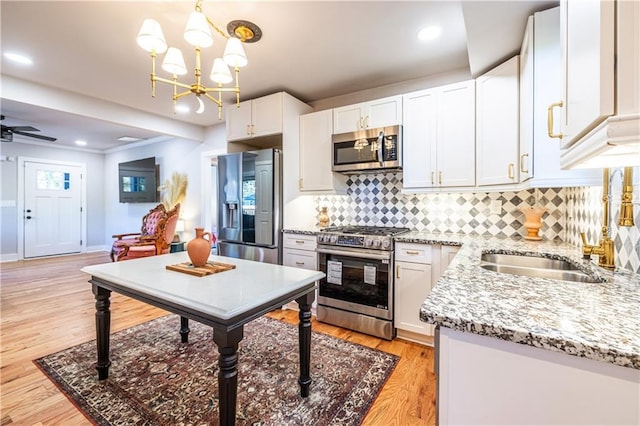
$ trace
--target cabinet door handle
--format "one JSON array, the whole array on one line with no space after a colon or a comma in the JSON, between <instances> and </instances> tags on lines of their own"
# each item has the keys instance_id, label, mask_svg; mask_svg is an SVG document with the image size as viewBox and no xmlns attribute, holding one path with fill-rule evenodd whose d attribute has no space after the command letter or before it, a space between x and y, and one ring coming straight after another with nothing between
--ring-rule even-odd
<instances>
[{"instance_id":1,"label":"cabinet door handle","mask_svg":"<svg viewBox=\"0 0 640 426\"><path fill-rule=\"evenodd\" d=\"M251 134L251 125L249 124L247 124L246 129L246 134L250 136Z\"/></svg>"},{"instance_id":2,"label":"cabinet door handle","mask_svg":"<svg viewBox=\"0 0 640 426\"><path fill-rule=\"evenodd\" d=\"M515 166L514 163L509 163L508 166L508 178L510 179L514 179L515 175L514 170L515 170Z\"/></svg>"},{"instance_id":3,"label":"cabinet door handle","mask_svg":"<svg viewBox=\"0 0 640 426\"><path fill-rule=\"evenodd\" d=\"M525 161L525 157L528 160L529 154L527 153L523 154L522 154L520 158L520 172L523 173L529 173L529 170L524 166L529 162L527 161Z\"/></svg>"},{"instance_id":4,"label":"cabinet door handle","mask_svg":"<svg viewBox=\"0 0 640 426\"><path fill-rule=\"evenodd\" d=\"M362 117L359 118L358 126L360 129L364 128L364 118Z\"/></svg>"},{"instance_id":5,"label":"cabinet door handle","mask_svg":"<svg viewBox=\"0 0 640 426\"><path fill-rule=\"evenodd\" d=\"M550 105L548 108L548 115L547 119L548 127L548 136L551 138L557 138L561 139L563 138L563 134L561 132L557 134L553 133L554 127L554 123L553 108L558 107L562 108L563 106L563 101L559 101Z\"/></svg>"},{"instance_id":6,"label":"cabinet door handle","mask_svg":"<svg viewBox=\"0 0 640 426\"><path fill-rule=\"evenodd\" d=\"M296 261L295 263L296 265L300 265L301 266L305 264L304 262Z\"/></svg>"},{"instance_id":7,"label":"cabinet door handle","mask_svg":"<svg viewBox=\"0 0 640 426\"><path fill-rule=\"evenodd\" d=\"M419 251L410 250L406 250L405 253L409 255L418 255L420 254Z\"/></svg>"},{"instance_id":8,"label":"cabinet door handle","mask_svg":"<svg viewBox=\"0 0 640 426\"><path fill-rule=\"evenodd\" d=\"M301 177L299 180L299 190L302 190L303 188L303 180Z\"/></svg>"},{"instance_id":9,"label":"cabinet door handle","mask_svg":"<svg viewBox=\"0 0 640 426\"><path fill-rule=\"evenodd\" d=\"M365 118L365 126L363 127L368 128L369 126L369 117L368 114Z\"/></svg>"},{"instance_id":10,"label":"cabinet door handle","mask_svg":"<svg viewBox=\"0 0 640 426\"><path fill-rule=\"evenodd\" d=\"M399 279L400 279L400 265L396 265L396 278Z\"/></svg>"},{"instance_id":11,"label":"cabinet door handle","mask_svg":"<svg viewBox=\"0 0 640 426\"><path fill-rule=\"evenodd\" d=\"M252 136L255 135L255 126L253 123L251 126L251 134Z\"/></svg>"},{"instance_id":12,"label":"cabinet door handle","mask_svg":"<svg viewBox=\"0 0 640 426\"><path fill-rule=\"evenodd\" d=\"M439 185L442 185L443 179L443 175L442 171L439 171L438 180Z\"/></svg>"},{"instance_id":13,"label":"cabinet door handle","mask_svg":"<svg viewBox=\"0 0 640 426\"><path fill-rule=\"evenodd\" d=\"M306 242L303 240L296 240L296 242L295 240L296 244L303 244Z\"/></svg>"},{"instance_id":14,"label":"cabinet door handle","mask_svg":"<svg viewBox=\"0 0 640 426\"><path fill-rule=\"evenodd\" d=\"M434 185L435 185L435 173L433 170L431 173L431 184Z\"/></svg>"}]
</instances>

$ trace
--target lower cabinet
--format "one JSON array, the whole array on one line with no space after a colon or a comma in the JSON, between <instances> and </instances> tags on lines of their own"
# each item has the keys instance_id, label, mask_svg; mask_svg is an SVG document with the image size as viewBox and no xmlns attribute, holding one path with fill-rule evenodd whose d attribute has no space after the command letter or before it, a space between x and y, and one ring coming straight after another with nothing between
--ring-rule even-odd
<instances>
[{"instance_id":1,"label":"lower cabinet","mask_svg":"<svg viewBox=\"0 0 640 426\"><path fill-rule=\"evenodd\" d=\"M457 252L458 247L452 246L406 243L396 243L395 270L394 321L398 337L419 343L433 345L434 326L421 321L419 315L420 307Z\"/></svg>"},{"instance_id":2,"label":"lower cabinet","mask_svg":"<svg viewBox=\"0 0 640 426\"><path fill-rule=\"evenodd\" d=\"M293 267L311 270L318 270L316 248L316 235L285 233L283 235L283 265ZM298 310L298 306L297 302L293 301L286 305L287 308ZM316 299L312 307L312 312L315 314L317 302L317 288L316 291Z\"/></svg>"}]
</instances>

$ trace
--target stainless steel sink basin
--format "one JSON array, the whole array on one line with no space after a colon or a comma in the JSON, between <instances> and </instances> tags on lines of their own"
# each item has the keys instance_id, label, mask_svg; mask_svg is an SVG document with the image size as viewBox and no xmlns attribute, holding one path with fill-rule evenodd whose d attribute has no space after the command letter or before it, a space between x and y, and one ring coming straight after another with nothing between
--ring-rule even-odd
<instances>
[{"instance_id":1,"label":"stainless steel sink basin","mask_svg":"<svg viewBox=\"0 0 640 426\"><path fill-rule=\"evenodd\" d=\"M597 278L592 276L584 272L568 261L534 256L493 253L485 253L481 255L481 261L480 266L484 269L500 273L550 279L580 282L593 283L602 282Z\"/></svg>"}]
</instances>

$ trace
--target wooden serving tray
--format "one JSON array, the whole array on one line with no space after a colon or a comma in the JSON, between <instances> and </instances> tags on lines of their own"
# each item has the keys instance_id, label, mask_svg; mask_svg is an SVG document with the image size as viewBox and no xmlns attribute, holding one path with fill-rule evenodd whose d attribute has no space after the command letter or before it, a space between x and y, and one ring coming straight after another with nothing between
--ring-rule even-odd
<instances>
[{"instance_id":1,"label":"wooden serving tray","mask_svg":"<svg viewBox=\"0 0 640 426\"><path fill-rule=\"evenodd\" d=\"M230 270L235 269L237 265L223 263L219 262L209 261L204 266L200 267L194 267L191 262L185 262L177 264L171 265L166 265L166 269L179 272L186 273L191 275L200 276L200 277Z\"/></svg>"}]
</instances>

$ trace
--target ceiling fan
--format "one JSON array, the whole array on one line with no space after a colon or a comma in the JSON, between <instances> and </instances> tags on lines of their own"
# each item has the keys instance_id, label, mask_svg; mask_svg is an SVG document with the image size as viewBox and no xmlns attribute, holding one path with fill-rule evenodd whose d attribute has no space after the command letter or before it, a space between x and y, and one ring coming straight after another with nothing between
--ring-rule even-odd
<instances>
[{"instance_id":1,"label":"ceiling fan","mask_svg":"<svg viewBox=\"0 0 640 426\"><path fill-rule=\"evenodd\" d=\"M58 139L53 137L31 133L32 132L39 132L40 130L31 126L10 126L0 125L1 128L0 133L0 141L13 142L13 135L15 134L38 139L49 141L55 141ZM4 115L0 115L0 120L4 120Z\"/></svg>"}]
</instances>

